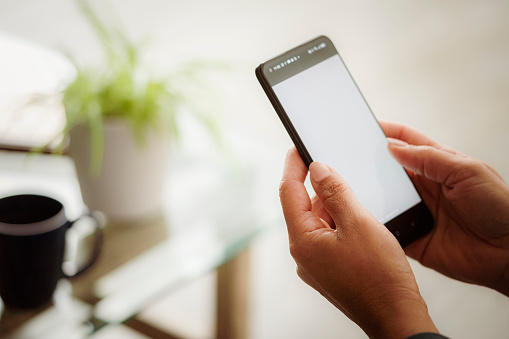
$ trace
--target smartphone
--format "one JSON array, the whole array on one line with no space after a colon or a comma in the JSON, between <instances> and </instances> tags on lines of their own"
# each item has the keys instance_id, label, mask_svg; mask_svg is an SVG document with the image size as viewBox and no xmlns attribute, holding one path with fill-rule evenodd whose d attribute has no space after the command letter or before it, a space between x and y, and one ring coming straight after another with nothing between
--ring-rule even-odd
<instances>
[{"instance_id":1,"label":"smartphone","mask_svg":"<svg viewBox=\"0 0 509 339\"><path fill-rule=\"evenodd\" d=\"M331 166L347 180L361 204L392 232L403 248L430 231L433 225L433 218L403 167L397 163L388 151L386 136L330 39L323 35L278 56L256 67L256 76L307 166L314 161L321 161Z\"/></svg>"}]
</instances>

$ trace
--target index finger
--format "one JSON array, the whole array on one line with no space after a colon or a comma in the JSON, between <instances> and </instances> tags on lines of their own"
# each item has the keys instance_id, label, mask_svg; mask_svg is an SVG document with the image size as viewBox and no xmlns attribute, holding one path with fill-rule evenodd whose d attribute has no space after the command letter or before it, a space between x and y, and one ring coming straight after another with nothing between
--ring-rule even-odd
<instances>
[{"instance_id":1,"label":"index finger","mask_svg":"<svg viewBox=\"0 0 509 339\"><path fill-rule=\"evenodd\" d=\"M437 146L438 143L423 133L413 128L403 124L395 122L383 120L379 120L379 123L387 137L401 140L413 145L422 145Z\"/></svg>"},{"instance_id":2,"label":"index finger","mask_svg":"<svg viewBox=\"0 0 509 339\"><path fill-rule=\"evenodd\" d=\"M450 153L462 155L462 153L452 148L442 144L436 141L425 134L415 129L404 124L399 123L390 121L383 120L379 120L379 123L387 137L401 140L407 142L408 144L420 146L423 145L428 146L432 146Z\"/></svg>"}]
</instances>

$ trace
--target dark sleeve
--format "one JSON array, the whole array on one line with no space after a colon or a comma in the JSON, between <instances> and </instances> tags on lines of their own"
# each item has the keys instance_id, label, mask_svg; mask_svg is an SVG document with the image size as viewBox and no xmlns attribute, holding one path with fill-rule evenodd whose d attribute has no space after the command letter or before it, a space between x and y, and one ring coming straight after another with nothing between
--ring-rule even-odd
<instances>
[{"instance_id":1,"label":"dark sleeve","mask_svg":"<svg viewBox=\"0 0 509 339\"><path fill-rule=\"evenodd\" d=\"M413 335L405 339L448 339L448 338L442 335L435 333L418 333L420 334Z\"/></svg>"}]
</instances>

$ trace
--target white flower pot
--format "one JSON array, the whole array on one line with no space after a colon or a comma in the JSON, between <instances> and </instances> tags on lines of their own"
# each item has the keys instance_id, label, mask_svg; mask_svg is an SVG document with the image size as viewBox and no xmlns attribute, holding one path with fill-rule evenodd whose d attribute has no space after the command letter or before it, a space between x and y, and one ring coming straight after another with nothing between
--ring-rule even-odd
<instances>
[{"instance_id":1,"label":"white flower pot","mask_svg":"<svg viewBox=\"0 0 509 339\"><path fill-rule=\"evenodd\" d=\"M169 145L168 135L163 133L147 133L143 143L138 142L135 138L130 127L121 119L109 119L104 122L104 155L100 172L95 174L90 171L90 135L87 125L79 126L73 129L70 134L70 156L74 160L84 202L90 209L103 211L110 219L122 222L132 222L153 216L160 212L162 201L162 192L168 163Z\"/></svg>"}]
</instances>

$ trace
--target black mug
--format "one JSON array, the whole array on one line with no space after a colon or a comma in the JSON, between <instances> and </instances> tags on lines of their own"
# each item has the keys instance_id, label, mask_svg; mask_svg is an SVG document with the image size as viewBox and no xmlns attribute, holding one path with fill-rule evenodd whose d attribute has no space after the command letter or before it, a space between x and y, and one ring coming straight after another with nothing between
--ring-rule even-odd
<instances>
[{"instance_id":1,"label":"black mug","mask_svg":"<svg viewBox=\"0 0 509 339\"><path fill-rule=\"evenodd\" d=\"M25 194L6 197L0 200L0 295L6 307L13 308L34 308L49 304L59 279L72 277L63 271L64 253L66 245L65 237L66 231L78 220L70 221L65 216L64 206L56 200L46 196ZM88 261L72 275L73 277L81 273L91 266L98 255L102 240L102 234L100 222L91 214L96 226L94 249Z\"/></svg>"}]
</instances>

